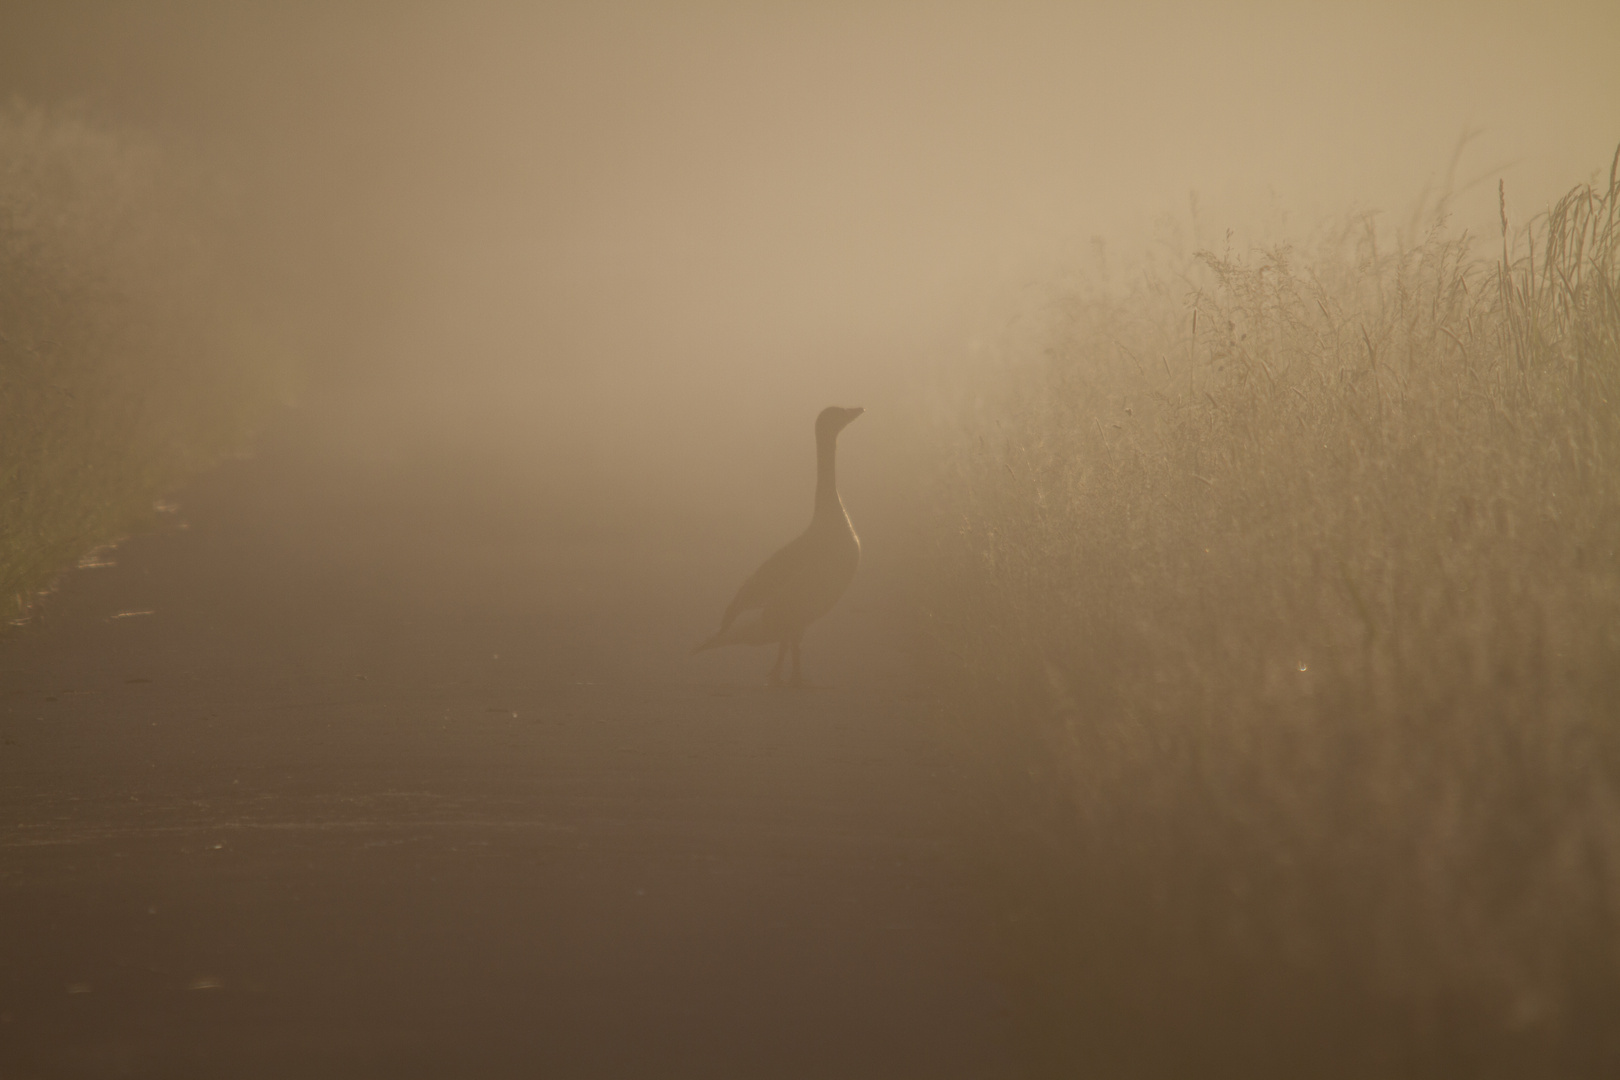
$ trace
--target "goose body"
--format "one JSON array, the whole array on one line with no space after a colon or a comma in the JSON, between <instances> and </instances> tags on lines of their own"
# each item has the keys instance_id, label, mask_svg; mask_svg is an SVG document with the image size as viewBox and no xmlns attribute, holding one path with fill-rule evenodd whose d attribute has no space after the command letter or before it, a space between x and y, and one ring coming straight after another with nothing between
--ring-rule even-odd
<instances>
[{"instance_id":1,"label":"goose body","mask_svg":"<svg viewBox=\"0 0 1620 1080\"><path fill-rule=\"evenodd\" d=\"M807 625L829 612L851 583L860 559L860 543L836 489L836 443L839 432L865 410L835 407L825 408L816 420L817 480L813 518L804 532L770 557L744 582L724 612L719 631L699 645L695 651L735 644L778 644L778 656L769 676L771 683L780 683L785 659L791 654L794 684L800 682L800 644Z\"/></svg>"}]
</instances>

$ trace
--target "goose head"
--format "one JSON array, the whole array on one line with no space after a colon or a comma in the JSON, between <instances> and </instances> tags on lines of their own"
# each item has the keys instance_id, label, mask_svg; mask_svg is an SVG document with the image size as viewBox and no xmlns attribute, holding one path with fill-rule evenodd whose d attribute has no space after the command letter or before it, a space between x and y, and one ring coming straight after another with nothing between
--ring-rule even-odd
<instances>
[{"instance_id":1,"label":"goose head","mask_svg":"<svg viewBox=\"0 0 1620 1080\"><path fill-rule=\"evenodd\" d=\"M863 408L856 407L850 408L834 406L829 406L820 413L816 422L816 433L819 438L835 437L840 431L864 412Z\"/></svg>"}]
</instances>

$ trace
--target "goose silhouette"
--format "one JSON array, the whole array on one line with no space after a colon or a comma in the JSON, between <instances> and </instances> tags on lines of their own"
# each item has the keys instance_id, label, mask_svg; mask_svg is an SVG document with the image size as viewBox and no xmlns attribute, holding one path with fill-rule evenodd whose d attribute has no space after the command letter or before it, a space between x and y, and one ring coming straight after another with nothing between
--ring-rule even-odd
<instances>
[{"instance_id":1,"label":"goose silhouette","mask_svg":"<svg viewBox=\"0 0 1620 1080\"><path fill-rule=\"evenodd\" d=\"M816 419L817 478L813 516L805 532L772 555L744 582L724 612L719 631L696 647L694 653L727 645L778 645L777 657L767 679L773 686L782 683L784 662L791 653L793 685L803 684L800 662L801 640L808 625L829 612L851 583L860 560L860 543L837 491L835 458L838 433L864 412L863 408L830 407L823 410Z\"/></svg>"}]
</instances>

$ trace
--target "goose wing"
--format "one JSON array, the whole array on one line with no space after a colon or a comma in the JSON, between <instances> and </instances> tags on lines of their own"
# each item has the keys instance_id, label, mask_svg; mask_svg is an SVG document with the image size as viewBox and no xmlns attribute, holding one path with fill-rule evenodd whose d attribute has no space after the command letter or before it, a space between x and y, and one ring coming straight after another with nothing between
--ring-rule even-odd
<instances>
[{"instance_id":1,"label":"goose wing","mask_svg":"<svg viewBox=\"0 0 1620 1080\"><path fill-rule=\"evenodd\" d=\"M810 546L808 532L787 544L766 560L742 585L724 613L721 626L722 635L741 612L762 609L802 572Z\"/></svg>"},{"instance_id":2,"label":"goose wing","mask_svg":"<svg viewBox=\"0 0 1620 1080\"><path fill-rule=\"evenodd\" d=\"M798 560L765 602L761 621L767 629L782 632L803 628L829 611L846 589L854 572L859 550L819 543L804 549L805 558Z\"/></svg>"},{"instance_id":3,"label":"goose wing","mask_svg":"<svg viewBox=\"0 0 1620 1080\"><path fill-rule=\"evenodd\" d=\"M729 644L759 644L783 640L829 610L846 588L853 571L853 559L840 572L840 568L824 559L800 557L779 562L762 583L758 583L759 595L739 596L728 609L721 629L695 647L694 653ZM810 556L816 552L814 544L798 548L797 556ZM758 571L743 588L756 583Z\"/></svg>"}]
</instances>

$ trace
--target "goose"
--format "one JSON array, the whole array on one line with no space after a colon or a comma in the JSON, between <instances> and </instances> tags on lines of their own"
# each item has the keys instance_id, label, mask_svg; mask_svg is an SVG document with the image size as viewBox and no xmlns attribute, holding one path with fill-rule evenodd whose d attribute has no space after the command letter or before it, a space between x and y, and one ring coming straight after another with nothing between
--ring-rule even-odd
<instances>
[{"instance_id":1,"label":"goose","mask_svg":"<svg viewBox=\"0 0 1620 1080\"><path fill-rule=\"evenodd\" d=\"M817 479L812 520L804 532L765 561L741 586L723 614L719 631L698 645L693 653L732 644L778 644L778 654L767 681L774 686L782 682L784 660L792 653L792 685L801 685L800 646L806 627L832 609L854 578L860 556L860 544L837 491L835 472L836 443L839 433L865 411L861 408L829 406L816 418ZM740 620L739 614L759 612Z\"/></svg>"}]
</instances>

